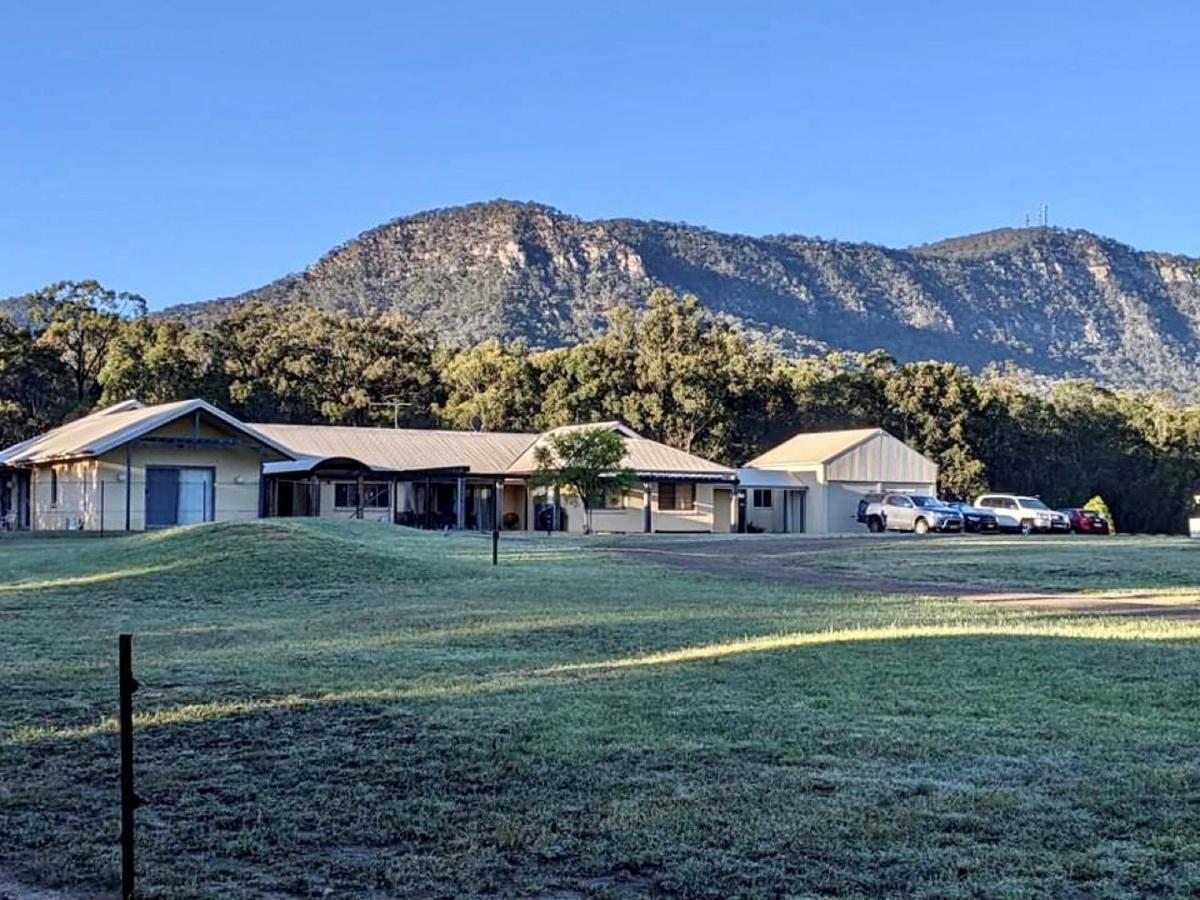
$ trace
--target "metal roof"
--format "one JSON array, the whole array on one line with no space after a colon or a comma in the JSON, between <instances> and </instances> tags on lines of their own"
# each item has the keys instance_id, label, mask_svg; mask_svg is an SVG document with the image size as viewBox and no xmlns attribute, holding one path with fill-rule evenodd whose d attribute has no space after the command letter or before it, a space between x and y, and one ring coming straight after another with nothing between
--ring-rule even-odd
<instances>
[{"instance_id":1,"label":"metal roof","mask_svg":"<svg viewBox=\"0 0 1200 900\"><path fill-rule=\"evenodd\" d=\"M457 473L465 471L462 466L454 466L408 470L382 469L371 466L355 458L339 456L335 457L301 456L296 459L265 463L262 468L265 475L290 475L311 474L325 468L335 468L340 466L352 469L365 468L373 472L385 474L427 475L437 473Z\"/></svg>"},{"instance_id":2,"label":"metal roof","mask_svg":"<svg viewBox=\"0 0 1200 900\"><path fill-rule=\"evenodd\" d=\"M746 463L748 467L821 465L832 460L874 436L885 432L880 428L859 429L805 433L798 434Z\"/></svg>"},{"instance_id":3,"label":"metal roof","mask_svg":"<svg viewBox=\"0 0 1200 900\"><path fill-rule=\"evenodd\" d=\"M687 475L706 476L732 479L735 474L734 470L670 446L642 437L620 422L605 422L565 426L551 430L542 435L513 462L509 469L510 474L530 474L536 469L536 447L544 444L550 436L575 431L591 429L609 429L625 437L626 454L622 462L624 466L644 476L659 475Z\"/></svg>"},{"instance_id":4,"label":"metal roof","mask_svg":"<svg viewBox=\"0 0 1200 900\"><path fill-rule=\"evenodd\" d=\"M396 429L317 425L253 424L253 428L290 447L295 454L312 457L349 457L379 471L401 471L464 466L470 474L503 475L515 459L538 438L538 434L414 429Z\"/></svg>"},{"instance_id":5,"label":"metal roof","mask_svg":"<svg viewBox=\"0 0 1200 900\"><path fill-rule=\"evenodd\" d=\"M737 475L740 487L751 489L807 489L807 483L790 472L782 470L758 469L750 467L745 467L737 469Z\"/></svg>"},{"instance_id":6,"label":"metal roof","mask_svg":"<svg viewBox=\"0 0 1200 900\"><path fill-rule=\"evenodd\" d=\"M591 428L608 428L624 436L626 449L625 466L643 475L692 475L733 479L733 470L638 435L619 421L557 427L543 434L410 429L363 428L341 426L255 424L251 426L306 457L349 457L379 471L402 471L460 467L475 475L526 475L536 470L535 447L550 435Z\"/></svg>"},{"instance_id":7,"label":"metal roof","mask_svg":"<svg viewBox=\"0 0 1200 900\"><path fill-rule=\"evenodd\" d=\"M622 464L645 477L691 477L732 481L734 470L641 436L621 423L613 421L560 427L544 433L482 432L427 429L390 429L324 425L246 424L200 399L150 406L132 400L117 404L0 451L0 465L25 465L62 459L101 455L197 410L286 457L291 463L268 463L267 473L310 471L324 460L349 459L380 472L396 472L459 469L475 475L528 475L536 469L534 447L550 436L585 429L606 428L622 435L627 452Z\"/></svg>"},{"instance_id":8,"label":"metal roof","mask_svg":"<svg viewBox=\"0 0 1200 900\"><path fill-rule=\"evenodd\" d=\"M203 400L194 399L150 406L134 401L125 401L98 411L0 451L0 465L22 466L59 460L102 455L180 418L198 411L289 458L295 455L285 447Z\"/></svg>"}]
</instances>

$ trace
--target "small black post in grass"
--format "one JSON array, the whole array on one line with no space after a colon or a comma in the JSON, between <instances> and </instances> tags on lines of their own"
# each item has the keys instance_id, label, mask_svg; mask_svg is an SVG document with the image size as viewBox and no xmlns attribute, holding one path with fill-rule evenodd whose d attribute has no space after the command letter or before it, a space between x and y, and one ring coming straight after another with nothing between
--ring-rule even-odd
<instances>
[{"instance_id":1,"label":"small black post in grass","mask_svg":"<svg viewBox=\"0 0 1200 900\"><path fill-rule=\"evenodd\" d=\"M132 712L132 698L139 686L132 672L132 635L122 633L119 637L119 721L121 776L121 824L122 900L132 900L135 896L135 842L134 811L142 804L134 791Z\"/></svg>"},{"instance_id":2,"label":"small black post in grass","mask_svg":"<svg viewBox=\"0 0 1200 900\"><path fill-rule=\"evenodd\" d=\"M498 565L498 556L499 530L493 528L492 535L492 562L493 566Z\"/></svg>"}]
</instances>

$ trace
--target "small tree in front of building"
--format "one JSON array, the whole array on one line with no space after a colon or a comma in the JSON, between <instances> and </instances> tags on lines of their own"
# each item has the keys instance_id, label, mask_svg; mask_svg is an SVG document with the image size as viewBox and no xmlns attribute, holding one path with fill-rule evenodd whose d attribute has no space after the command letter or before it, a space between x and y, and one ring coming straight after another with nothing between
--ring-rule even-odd
<instances>
[{"instance_id":1,"label":"small tree in front of building","mask_svg":"<svg viewBox=\"0 0 1200 900\"><path fill-rule=\"evenodd\" d=\"M1095 495L1084 504L1083 509L1089 511L1094 512L1102 516L1108 521L1110 534L1117 534L1117 526L1114 518L1108 506L1103 498L1099 495Z\"/></svg>"},{"instance_id":2,"label":"small tree in front of building","mask_svg":"<svg viewBox=\"0 0 1200 900\"><path fill-rule=\"evenodd\" d=\"M536 469L532 479L535 487L556 486L577 497L585 512L585 532L592 533L592 510L598 504L602 504L605 492L611 490L623 491L633 489L638 483L635 473L622 465L626 453L623 436L606 428L596 427L552 433L535 448Z\"/></svg>"}]
</instances>

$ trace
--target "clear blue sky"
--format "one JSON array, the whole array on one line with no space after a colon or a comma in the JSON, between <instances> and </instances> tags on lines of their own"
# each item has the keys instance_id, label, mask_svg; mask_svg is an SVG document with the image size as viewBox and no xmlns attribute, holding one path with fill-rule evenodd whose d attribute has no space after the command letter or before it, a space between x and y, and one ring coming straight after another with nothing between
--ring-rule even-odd
<instances>
[{"instance_id":1,"label":"clear blue sky","mask_svg":"<svg viewBox=\"0 0 1200 900\"><path fill-rule=\"evenodd\" d=\"M1026 211L1045 200L1053 223L1096 230L1142 248L1200 254L1200 5L1192 3L717 2L375 3L240 2L156 3L10 3L0 33L0 296L18 294L60 278L98 277L111 287L140 292L155 306L240 292L305 266L328 249L379 222L423 209L502 197L545 202L582 217L650 216L754 234L788 232L905 245L1022 221Z\"/></svg>"}]
</instances>

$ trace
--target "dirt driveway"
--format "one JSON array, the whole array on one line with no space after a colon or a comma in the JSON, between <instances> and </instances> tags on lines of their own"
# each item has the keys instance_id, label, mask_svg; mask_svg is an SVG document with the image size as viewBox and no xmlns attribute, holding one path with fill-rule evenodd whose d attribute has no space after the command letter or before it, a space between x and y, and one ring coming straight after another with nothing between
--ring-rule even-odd
<instances>
[{"instance_id":1,"label":"dirt driveway","mask_svg":"<svg viewBox=\"0 0 1200 900\"><path fill-rule=\"evenodd\" d=\"M925 580L892 576L884 572L847 572L822 563L822 556L850 549L866 549L880 541L913 540L904 537L796 538L773 537L763 540L738 536L702 538L608 547L605 551L620 556L718 576L786 583L807 587L839 587L866 591L968 599L991 605L1095 614L1148 616L1200 620L1200 602L1180 602L1163 593L1143 588L1116 589L1099 592L1032 590L1028 588L945 580ZM974 541L988 538L959 537L955 538L922 538L918 540Z\"/></svg>"}]
</instances>

